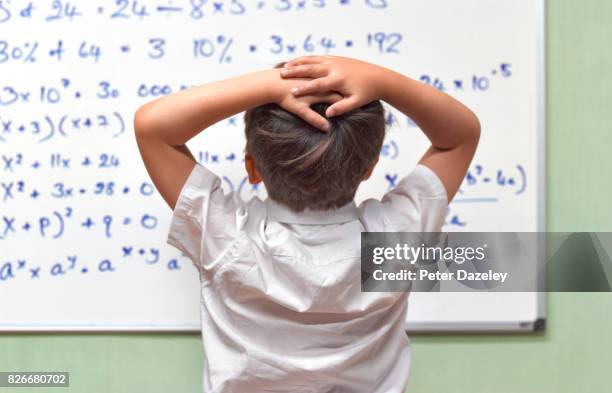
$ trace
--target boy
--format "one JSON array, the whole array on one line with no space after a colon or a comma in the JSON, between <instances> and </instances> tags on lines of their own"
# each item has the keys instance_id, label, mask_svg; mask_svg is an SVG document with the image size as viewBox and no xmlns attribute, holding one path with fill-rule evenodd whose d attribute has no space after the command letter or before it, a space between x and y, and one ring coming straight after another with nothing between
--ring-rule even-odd
<instances>
[{"instance_id":1,"label":"boy","mask_svg":"<svg viewBox=\"0 0 612 393\"><path fill-rule=\"evenodd\" d=\"M280 67L198 86L144 104L135 114L135 130L139 149L151 179L174 213L167 241L188 255L200 272L202 332L205 352L204 391L217 393L242 392L390 393L404 391L410 367L410 345L404 331L408 293L362 293L360 289L360 232L365 231L440 231L448 202L457 192L474 154L481 129L477 118L468 108L442 92L386 68L350 58L334 56L308 56L295 59ZM224 194L219 177L195 161L184 143L212 124L244 110L247 142L245 165L250 183L264 182L269 195L265 202L256 197L245 203L235 192ZM370 199L357 206L352 199L360 182L370 177L379 155L384 136L384 114L379 99L384 100L417 122L432 144L414 169L380 200Z\"/></svg>"}]
</instances>

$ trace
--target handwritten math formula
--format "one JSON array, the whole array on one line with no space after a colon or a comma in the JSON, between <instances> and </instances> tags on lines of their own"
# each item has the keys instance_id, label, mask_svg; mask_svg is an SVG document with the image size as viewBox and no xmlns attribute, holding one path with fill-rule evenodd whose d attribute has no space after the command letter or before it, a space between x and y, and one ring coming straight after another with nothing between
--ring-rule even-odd
<instances>
[{"instance_id":1,"label":"handwritten math formula","mask_svg":"<svg viewBox=\"0 0 612 393\"><path fill-rule=\"evenodd\" d=\"M171 213L156 191L141 162L133 136L134 111L143 103L205 82L271 65L298 56L313 54L333 54L360 57L384 64L400 64L410 57L419 38L393 19L402 2L398 0L180 0L46 1L0 0L0 290L18 281L53 280L96 274L121 274L127 264L170 274L179 274L189 263L187 257L164 243ZM532 187L533 168L520 157L495 161L496 152L474 161L454 201L449 206L443 230L467 229L478 216L523 199ZM454 96L478 103L493 96L511 93L522 64L512 56L501 55L471 62L463 67L416 66L410 76ZM237 192L245 199L266 196L264 187L249 184L244 169L243 117L237 114L210 127L213 136L190 148L199 163L221 176L225 192ZM379 196L393 187L410 170L402 161L413 153L411 143L399 133L419 133L416 123L393 108L386 105L386 120L390 130L382 149L375 179ZM344 17L335 27L317 20ZM348 23L352 16L372 24Z\"/></svg>"}]
</instances>

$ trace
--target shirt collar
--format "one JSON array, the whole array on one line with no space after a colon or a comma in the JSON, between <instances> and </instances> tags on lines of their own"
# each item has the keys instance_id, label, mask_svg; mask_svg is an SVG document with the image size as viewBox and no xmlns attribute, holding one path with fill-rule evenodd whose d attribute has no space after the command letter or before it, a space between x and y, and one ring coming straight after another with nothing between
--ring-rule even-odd
<instances>
[{"instance_id":1,"label":"shirt collar","mask_svg":"<svg viewBox=\"0 0 612 393\"><path fill-rule=\"evenodd\" d=\"M338 209L333 209L321 211L317 211L306 208L304 211L298 213L291 210L287 207L273 200L268 197L265 202L267 207L268 220L278 222L298 224L340 224L358 219L358 210L354 200Z\"/></svg>"}]
</instances>

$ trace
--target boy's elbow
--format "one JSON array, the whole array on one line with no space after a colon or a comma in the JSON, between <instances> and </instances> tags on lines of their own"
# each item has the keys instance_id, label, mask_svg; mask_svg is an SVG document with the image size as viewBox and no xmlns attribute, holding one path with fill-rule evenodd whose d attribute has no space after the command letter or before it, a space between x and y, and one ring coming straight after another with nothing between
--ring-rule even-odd
<instances>
[{"instance_id":1,"label":"boy's elbow","mask_svg":"<svg viewBox=\"0 0 612 393\"><path fill-rule=\"evenodd\" d=\"M154 132L153 121L150 107L147 103L138 108L134 115L133 123L134 131L137 136L142 136L149 135Z\"/></svg>"},{"instance_id":2,"label":"boy's elbow","mask_svg":"<svg viewBox=\"0 0 612 393\"><path fill-rule=\"evenodd\" d=\"M470 111L470 120L466 129L466 139L467 139L474 144L477 145L479 141L481 132L481 124L479 119L474 112Z\"/></svg>"}]
</instances>

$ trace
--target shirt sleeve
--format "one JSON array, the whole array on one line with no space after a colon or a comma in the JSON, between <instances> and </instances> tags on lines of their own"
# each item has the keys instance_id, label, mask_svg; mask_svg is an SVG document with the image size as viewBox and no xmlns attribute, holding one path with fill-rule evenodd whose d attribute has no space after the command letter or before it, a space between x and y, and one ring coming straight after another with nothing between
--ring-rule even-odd
<instances>
[{"instance_id":1,"label":"shirt sleeve","mask_svg":"<svg viewBox=\"0 0 612 393\"><path fill-rule=\"evenodd\" d=\"M387 220L396 232L436 232L440 231L445 219L448 204L446 190L442 182L435 172L425 165L418 164L411 173L402 178L393 189L386 193L381 200L384 214Z\"/></svg>"},{"instance_id":2,"label":"shirt sleeve","mask_svg":"<svg viewBox=\"0 0 612 393\"><path fill-rule=\"evenodd\" d=\"M183 185L172 214L169 231L167 235L167 243L177 248L190 258L198 270L202 271L212 268L221 255L231 244L237 235L236 218L236 213L244 209L242 201L237 192L224 193L221 180L216 174L197 162L192 171Z\"/></svg>"}]
</instances>

